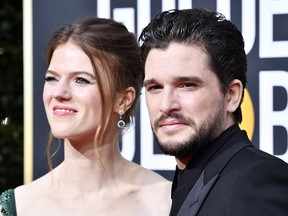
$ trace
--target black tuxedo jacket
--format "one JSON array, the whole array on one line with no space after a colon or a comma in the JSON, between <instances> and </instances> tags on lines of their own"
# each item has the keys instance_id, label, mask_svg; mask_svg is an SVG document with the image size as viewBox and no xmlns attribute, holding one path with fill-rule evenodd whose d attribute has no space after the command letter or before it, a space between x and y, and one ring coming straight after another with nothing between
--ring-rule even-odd
<instances>
[{"instance_id":1,"label":"black tuxedo jacket","mask_svg":"<svg viewBox=\"0 0 288 216\"><path fill-rule=\"evenodd\" d=\"M178 216L271 216L288 216L288 164L279 159L260 150L252 145L247 136L246 132L238 130L238 132L234 133L221 147L209 161L178 212ZM177 203L177 200L172 201Z\"/></svg>"}]
</instances>

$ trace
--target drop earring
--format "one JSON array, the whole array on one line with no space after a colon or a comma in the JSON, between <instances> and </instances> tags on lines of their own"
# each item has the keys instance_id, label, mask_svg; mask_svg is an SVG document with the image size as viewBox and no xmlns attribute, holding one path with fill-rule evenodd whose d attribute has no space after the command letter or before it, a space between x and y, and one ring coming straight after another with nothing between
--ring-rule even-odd
<instances>
[{"instance_id":1,"label":"drop earring","mask_svg":"<svg viewBox=\"0 0 288 216\"><path fill-rule=\"evenodd\" d=\"M124 114L124 112L125 111L121 110L119 112L119 119L117 123L118 128L123 129L125 126L126 125L124 120L122 119Z\"/></svg>"}]
</instances>

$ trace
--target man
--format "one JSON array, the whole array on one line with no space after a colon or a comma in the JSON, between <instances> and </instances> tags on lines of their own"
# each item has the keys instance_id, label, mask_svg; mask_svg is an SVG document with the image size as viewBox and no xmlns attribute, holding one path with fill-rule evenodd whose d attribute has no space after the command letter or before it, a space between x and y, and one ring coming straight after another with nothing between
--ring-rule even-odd
<instances>
[{"instance_id":1,"label":"man","mask_svg":"<svg viewBox=\"0 0 288 216\"><path fill-rule=\"evenodd\" d=\"M277 216L288 216L288 164L277 158L261 151L253 146L249 140L245 131L240 130L238 125L242 120L241 108L246 82L247 61L244 46L243 38L239 30L221 14L199 9L175 10L164 12L151 21L141 34L140 39L143 58L145 65L145 78L144 83L146 99L152 129L161 149L165 154L176 156L177 166L172 189L172 207L170 215L188 216L192 215L205 216Z\"/></svg>"}]
</instances>

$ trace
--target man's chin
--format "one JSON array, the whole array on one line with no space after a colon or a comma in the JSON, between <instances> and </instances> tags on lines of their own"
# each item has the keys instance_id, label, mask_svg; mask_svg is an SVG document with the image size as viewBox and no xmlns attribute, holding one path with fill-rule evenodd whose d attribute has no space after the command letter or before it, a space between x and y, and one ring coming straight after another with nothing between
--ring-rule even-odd
<instances>
[{"instance_id":1,"label":"man's chin","mask_svg":"<svg viewBox=\"0 0 288 216\"><path fill-rule=\"evenodd\" d=\"M160 149L164 154L177 157L178 158L185 158L191 156L195 150L195 145L191 143L185 142L175 142L177 141L172 142L171 140L168 142L158 142L158 145Z\"/></svg>"},{"instance_id":2,"label":"man's chin","mask_svg":"<svg viewBox=\"0 0 288 216\"><path fill-rule=\"evenodd\" d=\"M194 154L192 153L195 151L182 151L178 149L171 149L163 148L159 147L162 152L166 155L173 156L179 159L184 158L192 157L190 156Z\"/></svg>"}]
</instances>

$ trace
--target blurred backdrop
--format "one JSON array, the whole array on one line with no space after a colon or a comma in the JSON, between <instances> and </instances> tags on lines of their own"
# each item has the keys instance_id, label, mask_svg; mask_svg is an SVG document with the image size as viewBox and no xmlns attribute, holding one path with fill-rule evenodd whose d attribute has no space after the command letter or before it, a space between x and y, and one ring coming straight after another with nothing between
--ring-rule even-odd
<instances>
[{"instance_id":1,"label":"blurred backdrop","mask_svg":"<svg viewBox=\"0 0 288 216\"><path fill-rule=\"evenodd\" d=\"M287 23L288 17L288 0L276 1L272 0L152 0L24 0L0 0L0 132L0 191L28 182L41 176L47 172L47 165L45 151L49 129L42 102L43 77L46 69L45 52L47 42L53 30L63 24L90 15L111 18L124 23L131 32L138 36L144 26L154 17L162 11L175 8L203 8L221 12L237 26L243 34L245 41L245 49L248 59L248 83L242 107L244 117L244 121L240 126L248 131L249 137L257 147L288 162L288 33ZM121 152L127 158L149 169L154 170L170 180L173 178L176 163L174 158L162 154L159 150L157 144L152 135L143 93L135 117L135 124L128 129L120 142ZM62 149L55 159L55 167L63 158Z\"/></svg>"},{"instance_id":2,"label":"blurred backdrop","mask_svg":"<svg viewBox=\"0 0 288 216\"><path fill-rule=\"evenodd\" d=\"M22 17L22 0L1 0L0 3L0 122L0 191L16 186L23 183L23 68Z\"/></svg>"}]
</instances>

